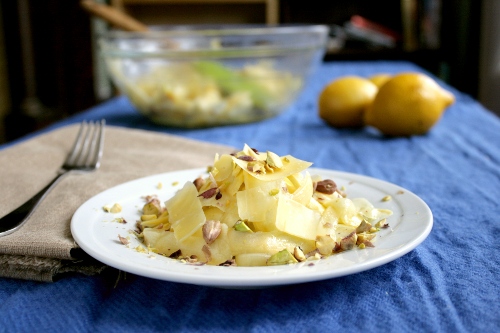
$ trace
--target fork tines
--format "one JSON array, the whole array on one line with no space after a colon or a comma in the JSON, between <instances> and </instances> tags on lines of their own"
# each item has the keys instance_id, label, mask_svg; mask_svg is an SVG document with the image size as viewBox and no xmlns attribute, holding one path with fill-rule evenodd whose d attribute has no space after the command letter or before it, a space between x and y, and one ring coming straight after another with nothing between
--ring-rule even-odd
<instances>
[{"instance_id":1,"label":"fork tines","mask_svg":"<svg viewBox=\"0 0 500 333\"><path fill-rule=\"evenodd\" d=\"M103 134L105 124L105 119L93 122L82 121L78 134L71 151L64 164L64 167L71 168L90 168L94 169L99 167L102 154L104 137Z\"/></svg>"}]
</instances>

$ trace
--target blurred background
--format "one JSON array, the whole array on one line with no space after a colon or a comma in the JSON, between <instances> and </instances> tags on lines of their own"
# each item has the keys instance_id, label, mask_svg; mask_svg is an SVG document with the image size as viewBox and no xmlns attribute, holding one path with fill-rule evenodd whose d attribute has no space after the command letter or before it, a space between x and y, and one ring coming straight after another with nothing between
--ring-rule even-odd
<instances>
[{"instance_id":1,"label":"blurred background","mask_svg":"<svg viewBox=\"0 0 500 333\"><path fill-rule=\"evenodd\" d=\"M370 0L169 0L100 0L130 14L146 24L235 23L320 23L330 26L330 40L324 61L353 60L405 60L414 62L459 90L478 100L487 108L500 116L500 22L496 19L500 13L500 0L387 0L382 2ZM106 74L96 48L96 36L110 27L100 19L93 18L81 8L78 0L0 0L0 143L8 142L115 96L116 92Z\"/></svg>"}]
</instances>

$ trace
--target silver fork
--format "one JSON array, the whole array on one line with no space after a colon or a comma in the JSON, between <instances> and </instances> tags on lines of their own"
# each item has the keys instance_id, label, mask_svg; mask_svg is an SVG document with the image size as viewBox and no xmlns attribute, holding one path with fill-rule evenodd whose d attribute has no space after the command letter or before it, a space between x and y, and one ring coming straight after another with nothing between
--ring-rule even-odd
<instances>
[{"instance_id":1,"label":"silver fork","mask_svg":"<svg viewBox=\"0 0 500 333\"><path fill-rule=\"evenodd\" d=\"M51 189L54 188L60 179L72 171L84 171L84 172L96 170L100 165L100 161L103 151L104 135L105 119L93 123L84 121L81 125L71 151L68 155L58 174L47 186L41 190L30 199L13 211L0 219L0 237L10 234L20 228L32 214L38 205L46 196Z\"/></svg>"}]
</instances>

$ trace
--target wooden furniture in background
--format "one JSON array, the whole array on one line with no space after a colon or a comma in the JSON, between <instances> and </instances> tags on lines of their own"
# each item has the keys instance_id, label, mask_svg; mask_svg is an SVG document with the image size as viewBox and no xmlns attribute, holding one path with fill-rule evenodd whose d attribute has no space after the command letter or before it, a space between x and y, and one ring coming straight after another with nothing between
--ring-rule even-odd
<instances>
[{"instance_id":1,"label":"wooden furniture in background","mask_svg":"<svg viewBox=\"0 0 500 333\"><path fill-rule=\"evenodd\" d=\"M111 5L129 13L131 15L141 21L149 25L168 24L184 24L195 23L199 24L228 23L261 23L276 24L280 22L279 0L110 0Z\"/></svg>"},{"instance_id":2,"label":"wooden furniture in background","mask_svg":"<svg viewBox=\"0 0 500 333\"><path fill-rule=\"evenodd\" d=\"M3 99L10 100L11 110L3 110L8 116L0 114L0 121L5 122L9 118L8 129L20 129L6 139L10 140L44 126L44 121L19 118L19 109L27 93L21 45L20 20L29 20L31 28L34 69L34 87L41 103L54 112L54 119L61 119L83 110L113 95L109 93L101 95L95 85L103 71L99 67L95 46L96 26L105 26L104 22L97 23L80 6L79 1L40 0L27 0L31 14L19 17L19 1L2 1L0 5L0 28L3 32L5 47L6 86L2 92L2 107L6 107ZM367 0L332 0L328 1L280 0L94 0L118 7L147 24L217 24L232 23L236 24L255 23L311 23L342 26L355 13L402 33L401 4L408 1L422 3L440 0L385 0L382 6L379 1ZM465 0L441 0L442 7L441 38L440 48L431 50L419 49L409 52L402 48L380 50L368 49L346 49L328 54L327 61L352 60L406 60L413 61L434 73L440 74L445 81L475 98L478 92L479 44L480 11L483 1Z\"/></svg>"},{"instance_id":3,"label":"wooden furniture in background","mask_svg":"<svg viewBox=\"0 0 500 333\"><path fill-rule=\"evenodd\" d=\"M10 90L8 82L7 67L7 62L5 48L4 31L0 28L0 118L3 118L8 112L10 108L11 103L10 98ZM6 140L5 135L5 130L3 122L0 122L0 144ZM2 8L0 4L0 26L4 25L3 24L2 13Z\"/></svg>"},{"instance_id":4,"label":"wooden furniture in background","mask_svg":"<svg viewBox=\"0 0 500 333\"><path fill-rule=\"evenodd\" d=\"M155 25L216 24L276 24L280 23L280 0L108 0L96 0L96 2L108 3L112 6L149 26ZM107 75L103 61L99 59L96 45L93 46L95 73L95 91L99 100L107 99L113 95L115 91ZM101 33L109 28L94 19L93 30L94 35Z\"/></svg>"}]
</instances>

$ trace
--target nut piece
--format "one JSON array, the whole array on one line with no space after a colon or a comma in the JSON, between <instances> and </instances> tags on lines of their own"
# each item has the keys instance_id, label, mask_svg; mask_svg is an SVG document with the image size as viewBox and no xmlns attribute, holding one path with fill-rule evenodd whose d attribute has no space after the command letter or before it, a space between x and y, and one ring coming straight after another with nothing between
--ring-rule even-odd
<instances>
[{"instance_id":1,"label":"nut piece","mask_svg":"<svg viewBox=\"0 0 500 333\"><path fill-rule=\"evenodd\" d=\"M238 220L233 227L235 229L233 230L244 232L253 232L244 221Z\"/></svg>"},{"instance_id":2,"label":"nut piece","mask_svg":"<svg viewBox=\"0 0 500 333\"><path fill-rule=\"evenodd\" d=\"M270 189L269 194L270 196L274 196L280 193L280 190L276 188L271 190Z\"/></svg>"},{"instance_id":3,"label":"nut piece","mask_svg":"<svg viewBox=\"0 0 500 333\"><path fill-rule=\"evenodd\" d=\"M341 249L344 250L344 251L353 249L356 245L357 241L357 235L355 231L353 231L353 232L341 240L340 245Z\"/></svg>"},{"instance_id":4,"label":"nut piece","mask_svg":"<svg viewBox=\"0 0 500 333\"><path fill-rule=\"evenodd\" d=\"M160 200L157 198L153 198L147 202L143 207L143 214L146 215L154 215L158 216L160 215L162 210Z\"/></svg>"},{"instance_id":5,"label":"nut piece","mask_svg":"<svg viewBox=\"0 0 500 333\"><path fill-rule=\"evenodd\" d=\"M212 244L217 238L221 232L221 225L220 221L213 220L210 220L206 221L202 228L203 237L206 243L208 244Z\"/></svg>"},{"instance_id":6,"label":"nut piece","mask_svg":"<svg viewBox=\"0 0 500 333\"><path fill-rule=\"evenodd\" d=\"M114 214L119 213L122 211L122 206L120 204L116 203L113 206L107 205L104 206L103 209L105 212L109 212Z\"/></svg>"},{"instance_id":7,"label":"nut piece","mask_svg":"<svg viewBox=\"0 0 500 333\"><path fill-rule=\"evenodd\" d=\"M371 233L361 233L357 234L357 239L356 243L359 245L363 243L365 243L369 242L373 239L375 238L376 234Z\"/></svg>"},{"instance_id":8,"label":"nut piece","mask_svg":"<svg viewBox=\"0 0 500 333\"><path fill-rule=\"evenodd\" d=\"M307 259L301 248L297 246L297 247L294 248L294 252L293 254L296 259L301 262L306 260Z\"/></svg>"},{"instance_id":9,"label":"nut piece","mask_svg":"<svg viewBox=\"0 0 500 333\"><path fill-rule=\"evenodd\" d=\"M372 224L371 224L365 220L364 219L356 229L356 233L361 233L369 231L372 227Z\"/></svg>"},{"instance_id":10,"label":"nut piece","mask_svg":"<svg viewBox=\"0 0 500 333\"><path fill-rule=\"evenodd\" d=\"M332 194L337 190L337 186L335 182L333 180L328 179L324 180L317 182L315 191L326 194Z\"/></svg>"},{"instance_id":11,"label":"nut piece","mask_svg":"<svg viewBox=\"0 0 500 333\"><path fill-rule=\"evenodd\" d=\"M272 152L268 151L267 152L266 162L269 167L274 168L280 169L283 168L283 163L280 157L276 154Z\"/></svg>"},{"instance_id":12,"label":"nut piece","mask_svg":"<svg viewBox=\"0 0 500 333\"><path fill-rule=\"evenodd\" d=\"M284 249L274 254L270 257L269 258L266 263L270 266L275 265L283 265L296 263L298 262L296 258L286 249Z\"/></svg>"},{"instance_id":13,"label":"nut piece","mask_svg":"<svg viewBox=\"0 0 500 333\"><path fill-rule=\"evenodd\" d=\"M381 201L386 202L392 200L392 197L389 195L384 196L381 200Z\"/></svg>"},{"instance_id":14,"label":"nut piece","mask_svg":"<svg viewBox=\"0 0 500 333\"><path fill-rule=\"evenodd\" d=\"M193 183L198 191L199 191L204 184L205 184L205 181L201 176L197 178L193 181Z\"/></svg>"},{"instance_id":15,"label":"nut piece","mask_svg":"<svg viewBox=\"0 0 500 333\"><path fill-rule=\"evenodd\" d=\"M376 223L376 227L379 228L384 228L384 229L389 227L389 225L387 221L387 219L384 219L380 220L380 221Z\"/></svg>"},{"instance_id":16,"label":"nut piece","mask_svg":"<svg viewBox=\"0 0 500 333\"><path fill-rule=\"evenodd\" d=\"M208 199L212 197L218 193L218 189L216 186L205 191L199 195L198 196L203 198Z\"/></svg>"},{"instance_id":17,"label":"nut piece","mask_svg":"<svg viewBox=\"0 0 500 333\"><path fill-rule=\"evenodd\" d=\"M120 235L118 235L118 236L120 243L124 244L122 245L127 245L129 244L129 240L126 238Z\"/></svg>"},{"instance_id":18,"label":"nut piece","mask_svg":"<svg viewBox=\"0 0 500 333\"><path fill-rule=\"evenodd\" d=\"M265 168L264 164L260 161L252 161L247 164L247 170L251 172L258 173L265 173Z\"/></svg>"},{"instance_id":19,"label":"nut piece","mask_svg":"<svg viewBox=\"0 0 500 333\"><path fill-rule=\"evenodd\" d=\"M321 255L328 255L332 254L334 248L335 248L336 244L335 240L329 235L326 235L322 236L317 236L316 241L316 247Z\"/></svg>"},{"instance_id":20,"label":"nut piece","mask_svg":"<svg viewBox=\"0 0 500 333\"><path fill-rule=\"evenodd\" d=\"M114 214L118 213L122 211L122 206L120 204L116 203L112 206L106 205L103 207L103 209L105 212L109 212Z\"/></svg>"},{"instance_id":21,"label":"nut piece","mask_svg":"<svg viewBox=\"0 0 500 333\"><path fill-rule=\"evenodd\" d=\"M251 161L255 161L255 158L251 156L245 155L240 156L236 157L241 160L250 162Z\"/></svg>"}]
</instances>

